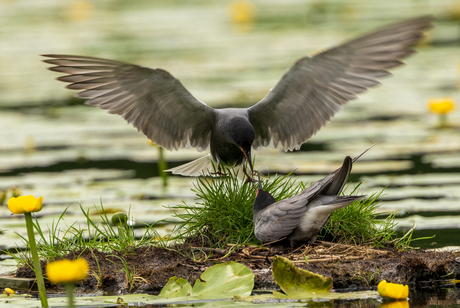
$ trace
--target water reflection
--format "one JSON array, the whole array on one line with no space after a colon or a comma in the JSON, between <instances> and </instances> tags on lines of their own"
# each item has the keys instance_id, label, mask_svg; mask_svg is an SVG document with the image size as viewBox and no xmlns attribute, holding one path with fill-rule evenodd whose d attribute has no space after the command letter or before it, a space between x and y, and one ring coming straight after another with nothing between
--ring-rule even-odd
<instances>
[{"instance_id":1,"label":"water reflection","mask_svg":"<svg viewBox=\"0 0 460 308\"><path fill-rule=\"evenodd\" d=\"M409 302L406 300L400 300L402 301L397 301L385 302L380 304L379 308L409 308Z\"/></svg>"}]
</instances>

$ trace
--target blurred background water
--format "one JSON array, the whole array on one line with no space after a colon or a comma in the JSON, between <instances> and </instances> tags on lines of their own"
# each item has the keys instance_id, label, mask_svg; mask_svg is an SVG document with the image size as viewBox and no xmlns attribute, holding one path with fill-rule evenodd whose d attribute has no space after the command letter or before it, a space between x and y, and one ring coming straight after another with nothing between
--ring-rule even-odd
<instances>
[{"instance_id":1,"label":"blurred background water","mask_svg":"<svg viewBox=\"0 0 460 308\"><path fill-rule=\"evenodd\" d=\"M47 70L39 54L58 53L103 57L167 70L179 79L199 99L214 107L246 107L258 102L276 83L287 68L299 58L330 47L381 26L419 15L434 14L438 19L434 28L417 48L419 53L405 61L408 65L392 71L395 75L382 81L383 86L372 89L347 105L333 120L298 151L290 153L269 149L256 152L256 168L266 173L288 173L295 169L299 179L311 182L336 169L346 155L355 156L374 143L380 142L354 165L353 182L363 182L360 192L370 194L386 187L381 212L399 211L398 222L402 232L416 225L415 237L437 235L431 239L413 243L416 247L460 247L460 114L456 109L447 115L447 123L440 127L439 115L429 112L428 103L433 97L460 103L460 2L456 0L374 0L280 1L142 0L136 1L44 0L38 1L0 0L0 196L6 196L0 209L0 246L11 247L20 241L14 231L23 232L23 218L10 215L5 201L15 193L44 196L44 210L39 213L42 223L49 225L69 206L66 223L85 223L78 204L96 213L101 201L109 211L129 210L138 222L151 223L171 216L171 211L163 206L194 202L193 178L171 176L168 187L163 188L157 171L158 149L148 144L146 137L119 117L86 105L54 78L60 75ZM190 149L165 153L170 167L195 159L204 154ZM160 228L161 235L170 232L172 224Z\"/></svg>"}]
</instances>

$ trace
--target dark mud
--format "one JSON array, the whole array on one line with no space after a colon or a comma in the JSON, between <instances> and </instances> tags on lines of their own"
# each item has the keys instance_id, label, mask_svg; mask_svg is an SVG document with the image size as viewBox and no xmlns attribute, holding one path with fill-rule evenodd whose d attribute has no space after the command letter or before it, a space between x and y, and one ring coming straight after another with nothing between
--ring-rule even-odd
<instances>
[{"instance_id":1,"label":"dark mud","mask_svg":"<svg viewBox=\"0 0 460 308\"><path fill-rule=\"evenodd\" d=\"M219 262L236 261L245 265L255 273L255 289L270 290L280 290L271 275L271 265L274 254L282 255L295 262L296 266L332 278L335 289L347 288L364 289L375 286L382 280L413 285L422 281L435 284L436 280L460 279L460 252L434 251L423 251L417 250L403 252L365 247L322 242L313 246L302 247L293 252L283 248L263 248L252 246L246 246L226 255L228 251L205 248L195 248L189 245L170 250L159 247L143 247L123 254L119 253L108 254L88 250L69 255L69 260L79 255L87 260L90 266L90 273L86 279L77 285L77 290L82 293L124 294L134 292L158 293L172 276L184 278L193 284L205 269ZM34 273L27 267L22 267L16 272L16 277L29 278L34 277ZM57 286L47 283L47 289L51 291L62 291ZM129 268L129 274L125 269L120 258L125 260Z\"/></svg>"}]
</instances>

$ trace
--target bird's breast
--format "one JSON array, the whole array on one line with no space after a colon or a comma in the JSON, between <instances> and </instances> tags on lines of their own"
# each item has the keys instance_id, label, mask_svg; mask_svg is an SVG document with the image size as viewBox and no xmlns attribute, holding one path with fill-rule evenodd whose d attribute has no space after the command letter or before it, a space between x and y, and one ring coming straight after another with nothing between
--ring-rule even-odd
<instances>
[{"instance_id":1,"label":"bird's breast","mask_svg":"<svg viewBox=\"0 0 460 308\"><path fill-rule=\"evenodd\" d=\"M234 166L242 163L244 156L243 152L234 144L216 136L211 135L211 154L215 160L219 161L229 166Z\"/></svg>"}]
</instances>

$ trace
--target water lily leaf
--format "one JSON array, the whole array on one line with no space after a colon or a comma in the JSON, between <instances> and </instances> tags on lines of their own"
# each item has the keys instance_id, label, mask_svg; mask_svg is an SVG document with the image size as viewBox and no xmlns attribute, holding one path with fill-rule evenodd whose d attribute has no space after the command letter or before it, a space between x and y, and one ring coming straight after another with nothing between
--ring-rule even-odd
<instances>
[{"instance_id":1,"label":"water lily leaf","mask_svg":"<svg viewBox=\"0 0 460 308\"><path fill-rule=\"evenodd\" d=\"M195 283L193 287L191 296L199 298L229 298L235 295L245 296L250 295L254 286L254 274L244 265L234 262L229 262L227 263L217 264L207 269Z\"/></svg>"},{"instance_id":2,"label":"water lily leaf","mask_svg":"<svg viewBox=\"0 0 460 308\"><path fill-rule=\"evenodd\" d=\"M169 279L167 283L162 289L159 295L158 294L159 297L170 298L185 297L190 296L191 290L192 292L192 287L188 281L182 278L178 278L174 276Z\"/></svg>"},{"instance_id":3,"label":"water lily leaf","mask_svg":"<svg viewBox=\"0 0 460 308\"><path fill-rule=\"evenodd\" d=\"M332 279L302 269L296 268L292 262L286 258L275 255L272 267L273 276L276 282L286 294L288 296L292 298L319 297L329 294L332 287Z\"/></svg>"}]
</instances>

